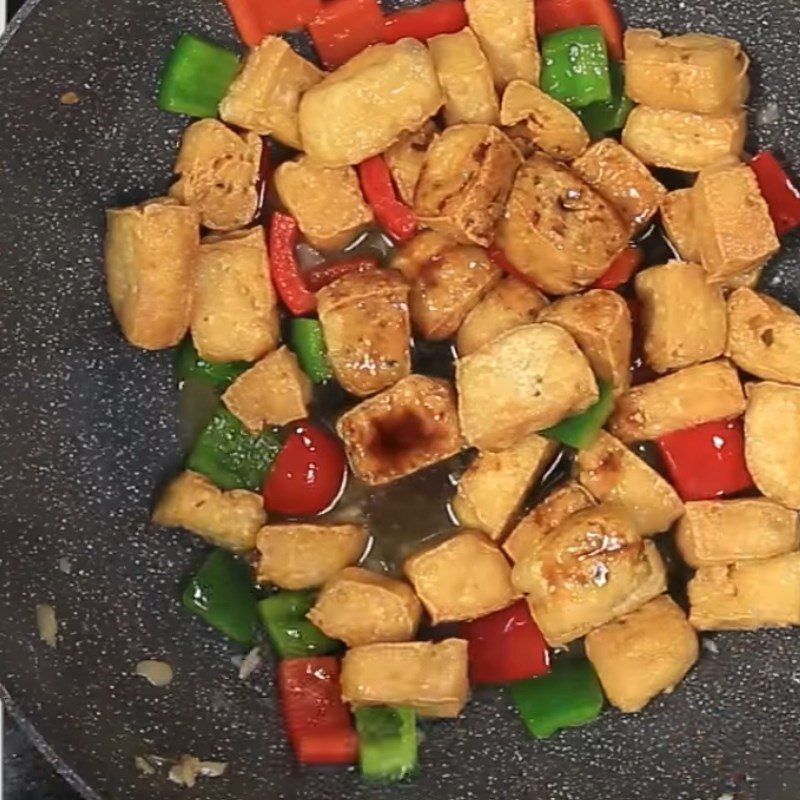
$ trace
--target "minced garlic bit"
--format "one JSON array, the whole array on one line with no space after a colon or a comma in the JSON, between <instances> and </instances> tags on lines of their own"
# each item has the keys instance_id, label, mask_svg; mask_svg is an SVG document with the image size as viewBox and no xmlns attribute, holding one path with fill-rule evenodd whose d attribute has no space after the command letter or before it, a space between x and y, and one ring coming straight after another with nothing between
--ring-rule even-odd
<instances>
[{"instance_id":1,"label":"minced garlic bit","mask_svg":"<svg viewBox=\"0 0 800 800\"><path fill-rule=\"evenodd\" d=\"M36 616L39 635L42 641L52 647L56 647L57 643L58 624L54 607L49 604L38 604L36 607Z\"/></svg>"},{"instance_id":2,"label":"minced garlic bit","mask_svg":"<svg viewBox=\"0 0 800 800\"><path fill-rule=\"evenodd\" d=\"M72 105L76 104L80 101L80 97L76 92L72 91L68 91L60 96L60 103L64 105Z\"/></svg>"},{"instance_id":3,"label":"minced garlic bit","mask_svg":"<svg viewBox=\"0 0 800 800\"><path fill-rule=\"evenodd\" d=\"M137 663L135 670L135 674L145 678L153 685L159 687L167 686L173 680L173 671L170 665L166 662L154 660L144 660Z\"/></svg>"},{"instance_id":4,"label":"minced garlic bit","mask_svg":"<svg viewBox=\"0 0 800 800\"><path fill-rule=\"evenodd\" d=\"M168 779L174 783L191 788L195 785L198 777L219 777L224 774L228 766L226 762L202 761L193 756L183 755L178 762L169 770Z\"/></svg>"},{"instance_id":5,"label":"minced garlic bit","mask_svg":"<svg viewBox=\"0 0 800 800\"><path fill-rule=\"evenodd\" d=\"M146 757L140 756L134 756L134 762L137 770L146 776L153 775L156 771L156 769L150 761Z\"/></svg>"},{"instance_id":6,"label":"minced garlic bit","mask_svg":"<svg viewBox=\"0 0 800 800\"><path fill-rule=\"evenodd\" d=\"M72 571L72 564L67 557L62 557L58 559L57 564L58 569L65 574L69 575Z\"/></svg>"},{"instance_id":7,"label":"minced garlic bit","mask_svg":"<svg viewBox=\"0 0 800 800\"><path fill-rule=\"evenodd\" d=\"M245 680L260 666L263 661L259 647L254 647L246 655L239 666L239 671L238 675L240 680Z\"/></svg>"}]
</instances>

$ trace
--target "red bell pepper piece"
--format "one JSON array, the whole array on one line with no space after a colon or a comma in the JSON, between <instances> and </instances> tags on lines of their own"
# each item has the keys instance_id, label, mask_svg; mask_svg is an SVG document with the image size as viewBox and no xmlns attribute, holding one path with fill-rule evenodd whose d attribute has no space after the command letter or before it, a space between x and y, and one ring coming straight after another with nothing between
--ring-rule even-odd
<instances>
[{"instance_id":1,"label":"red bell pepper piece","mask_svg":"<svg viewBox=\"0 0 800 800\"><path fill-rule=\"evenodd\" d=\"M383 28L382 41L392 43L407 37L425 40L440 34L457 32L467 25L467 18L463 2L459 0L442 0L423 7L410 9L386 16Z\"/></svg>"},{"instance_id":2,"label":"red bell pepper piece","mask_svg":"<svg viewBox=\"0 0 800 800\"><path fill-rule=\"evenodd\" d=\"M550 667L549 651L545 639L531 617L526 600L520 600L507 608L484 617L464 623L461 627L461 634L468 642L468 652L471 681L475 684L494 684L512 682L546 674Z\"/></svg>"},{"instance_id":3,"label":"red bell pepper piece","mask_svg":"<svg viewBox=\"0 0 800 800\"><path fill-rule=\"evenodd\" d=\"M363 162L357 167L361 188L365 198L371 207L380 226L397 242L406 241L414 235L418 226L417 218L411 209L400 201L388 167L383 156L378 155Z\"/></svg>"},{"instance_id":4,"label":"red bell pepper piece","mask_svg":"<svg viewBox=\"0 0 800 800\"><path fill-rule=\"evenodd\" d=\"M749 165L755 174L762 194L766 200L777 234L781 236L800 225L800 192L783 169L774 155L768 151L763 151L752 158Z\"/></svg>"},{"instance_id":5,"label":"red bell pepper piece","mask_svg":"<svg viewBox=\"0 0 800 800\"><path fill-rule=\"evenodd\" d=\"M610 59L617 61L623 60L623 31L620 17L611 0L535 0L535 15L537 32L540 37L556 31L579 26L598 25L603 31Z\"/></svg>"},{"instance_id":6,"label":"red bell pepper piece","mask_svg":"<svg viewBox=\"0 0 800 800\"><path fill-rule=\"evenodd\" d=\"M314 312L316 308L316 296L305 285L295 257L295 247L299 234L298 225L294 218L281 212L274 212L271 219L269 233L269 251L271 267L270 271L277 293L290 312L297 317Z\"/></svg>"},{"instance_id":7,"label":"red bell pepper piece","mask_svg":"<svg viewBox=\"0 0 800 800\"><path fill-rule=\"evenodd\" d=\"M249 46L257 46L267 34L281 33L291 29L305 26L314 19L322 7L322 0L224 0L242 41Z\"/></svg>"},{"instance_id":8,"label":"red bell pepper piece","mask_svg":"<svg viewBox=\"0 0 800 800\"><path fill-rule=\"evenodd\" d=\"M359 257L322 266L312 270L305 275L305 283L310 290L315 292L345 275L366 272L378 268L378 261L371 257Z\"/></svg>"},{"instance_id":9,"label":"red bell pepper piece","mask_svg":"<svg viewBox=\"0 0 800 800\"><path fill-rule=\"evenodd\" d=\"M612 290L628 282L641 264L642 260L642 252L638 247L632 246L622 251L614 260L608 269L595 283L593 288Z\"/></svg>"},{"instance_id":10,"label":"red bell pepper piece","mask_svg":"<svg viewBox=\"0 0 800 800\"><path fill-rule=\"evenodd\" d=\"M278 688L285 727L297 760L303 764L350 764L356 761L358 754L358 738L347 708L341 698L339 662L334 656L282 660L278 665L277 676Z\"/></svg>"},{"instance_id":11,"label":"red bell pepper piece","mask_svg":"<svg viewBox=\"0 0 800 800\"><path fill-rule=\"evenodd\" d=\"M330 69L338 67L369 45L381 41L384 23L384 17L376 0L327 0L317 15L307 26L317 52L324 66ZM279 4L285 0L267 0L267 2Z\"/></svg>"},{"instance_id":12,"label":"red bell pepper piece","mask_svg":"<svg viewBox=\"0 0 800 800\"><path fill-rule=\"evenodd\" d=\"M735 494L752 488L753 483L745 462L742 419L714 421L665 435L657 439L656 443L672 482L683 501L705 500Z\"/></svg>"}]
</instances>

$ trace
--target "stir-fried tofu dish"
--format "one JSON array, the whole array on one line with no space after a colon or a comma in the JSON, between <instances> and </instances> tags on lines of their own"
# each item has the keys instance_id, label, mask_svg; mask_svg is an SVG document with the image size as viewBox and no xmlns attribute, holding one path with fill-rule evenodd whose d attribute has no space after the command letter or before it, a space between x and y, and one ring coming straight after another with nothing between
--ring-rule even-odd
<instances>
[{"instance_id":1,"label":"stir-fried tofu dish","mask_svg":"<svg viewBox=\"0 0 800 800\"><path fill-rule=\"evenodd\" d=\"M437 0L386 16L376 0L362 0L358 15L336 11L346 3L314 4L305 21L317 53L281 38L283 17L265 3L263 24L233 15L250 48L243 57L187 33L180 37L163 70L158 105L188 117L164 195L108 211L104 259L110 306L123 336L136 348L174 349L186 453L182 467L157 492L151 512L157 536L194 534L210 546L182 593L188 625L213 627L242 653L258 648L276 661L276 689L291 749L301 765L358 763L365 778L394 782L416 772L424 717L458 718L469 707L472 686L508 684L524 730L539 738L594 721L606 702L622 713L670 714L662 695L702 678L700 636L709 631L800 626L800 315L764 291L763 271L800 219L800 194L771 152L745 153L750 60L741 45L720 31L677 34L642 28L624 30L610 0L596 0L595 24L577 25L573 0L560 0L537 29L538 0Z\"/></svg>"}]
</instances>

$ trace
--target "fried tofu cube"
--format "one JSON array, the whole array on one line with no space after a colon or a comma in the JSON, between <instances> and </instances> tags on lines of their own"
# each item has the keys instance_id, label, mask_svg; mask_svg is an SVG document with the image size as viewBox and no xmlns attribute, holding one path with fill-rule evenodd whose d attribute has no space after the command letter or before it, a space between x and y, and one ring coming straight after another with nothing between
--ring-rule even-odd
<instances>
[{"instance_id":1,"label":"fried tofu cube","mask_svg":"<svg viewBox=\"0 0 800 800\"><path fill-rule=\"evenodd\" d=\"M662 435L712 421L740 416L744 410L745 402L741 384L735 369L725 358L702 364L688 367L654 381L634 387L619 397L610 422L610 431L624 442L655 439Z\"/></svg>"},{"instance_id":2,"label":"fried tofu cube","mask_svg":"<svg viewBox=\"0 0 800 800\"><path fill-rule=\"evenodd\" d=\"M410 344L411 328L408 303L409 299L409 287L400 274L391 270L376 270L365 273L351 273L326 286L317 293L318 314L334 376L345 390L359 397L364 397L387 388L409 374L411 367Z\"/></svg>"},{"instance_id":3,"label":"fried tofu cube","mask_svg":"<svg viewBox=\"0 0 800 800\"><path fill-rule=\"evenodd\" d=\"M608 268L613 260L628 243L628 227L611 204L569 169L544 155L537 153L523 164L517 173L505 213L498 226L497 244L511 264L524 277L549 294L563 295L573 293L595 282Z\"/></svg>"},{"instance_id":4,"label":"fried tofu cube","mask_svg":"<svg viewBox=\"0 0 800 800\"><path fill-rule=\"evenodd\" d=\"M584 410L597 401L599 394L596 380L587 360L570 334L558 326L536 323L511 330L455 364L461 429L469 445L488 450L501 450L512 446L522 437L553 425Z\"/></svg>"},{"instance_id":5,"label":"fried tofu cube","mask_svg":"<svg viewBox=\"0 0 800 800\"><path fill-rule=\"evenodd\" d=\"M279 340L279 315L276 295L270 276L270 267L263 228L259 226L243 231L208 237L202 241L196 270L190 327L193 341L200 357L210 362L255 361L276 348Z\"/></svg>"},{"instance_id":6,"label":"fried tofu cube","mask_svg":"<svg viewBox=\"0 0 800 800\"><path fill-rule=\"evenodd\" d=\"M256 542L259 558L257 569L257 579L259 583L271 583L286 590L300 590L322 586L345 568L354 564L360 559L369 539L368 531L360 525L348 524L331 525L288 523L262 527L258 533Z\"/></svg>"},{"instance_id":7,"label":"fried tofu cube","mask_svg":"<svg viewBox=\"0 0 800 800\"><path fill-rule=\"evenodd\" d=\"M384 151L405 132L417 130L441 108L444 99L429 51L422 42L407 38L392 44L376 44L365 49L307 91L300 102L299 123L303 148L311 159L324 166L337 167L357 164Z\"/></svg>"},{"instance_id":8,"label":"fried tofu cube","mask_svg":"<svg viewBox=\"0 0 800 800\"><path fill-rule=\"evenodd\" d=\"M258 494L244 490L222 491L204 476L191 471L184 471L170 482L160 497L153 511L152 520L154 524L170 527L182 527L217 546L240 552L248 551L255 547L257 533L266 520L262 499Z\"/></svg>"},{"instance_id":9,"label":"fried tofu cube","mask_svg":"<svg viewBox=\"0 0 800 800\"><path fill-rule=\"evenodd\" d=\"M389 169L394 183L403 202L409 206L413 205L416 188L428 148L438 133L438 128L433 120L428 120L420 129L401 134L397 141L385 151L384 158Z\"/></svg>"},{"instance_id":10,"label":"fried tofu cube","mask_svg":"<svg viewBox=\"0 0 800 800\"><path fill-rule=\"evenodd\" d=\"M629 115L622 133L622 143L645 164L688 172L697 172L730 156L739 157L743 151L746 128L746 117L743 110L720 116L707 116L684 111L661 109L641 105L634 108Z\"/></svg>"},{"instance_id":11,"label":"fried tofu cube","mask_svg":"<svg viewBox=\"0 0 800 800\"><path fill-rule=\"evenodd\" d=\"M682 610L665 594L636 610L589 633L586 638L586 653L597 673L609 702L623 712L638 712L660 693L670 693L696 662L699 654L698 637Z\"/></svg>"},{"instance_id":12,"label":"fried tofu cube","mask_svg":"<svg viewBox=\"0 0 800 800\"><path fill-rule=\"evenodd\" d=\"M748 498L744 499L688 502L676 530L676 543L683 558L690 566L697 567L748 560L769 558L795 550L798 546L798 533L797 516L795 512L765 498Z\"/></svg>"},{"instance_id":13,"label":"fried tofu cube","mask_svg":"<svg viewBox=\"0 0 800 800\"><path fill-rule=\"evenodd\" d=\"M413 326L425 340L442 340L454 336L467 314L500 279L501 273L484 249L473 245L458 244L434 231L426 231L417 235L396 252L391 265L400 271L410 284L409 309Z\"/></svg>"},{"instance_id":14,"label":"fried tofu cube","mask_svg":"<svg viewBox=\"0 0 800 800\"><path fill-rule=\"evenodd\" d=\"M459 639L447 639L439 642L382 643L355 647L346 653L342 662L341 683L343 700L355 708L378 705L411 706L422 716L441 717L457 717L468 700L469 691L467 641Z\"/></svg>"},{"instance_id":15,"label":"fried tofu cube","mask_svg":"<svg viewBox=\"0 0 800 800\"><path fill-rule=\"evenodd\" d=\"M751 629L800 625L800 552L795 552L764 560L744 561L732 564L701 567L687 585L690 607L690 623L699 630Z\"/></svg>"},{"instance_id":16,"label":"fried tofu cube","mask_svg":"<svg viewBox=\"0 0 800 800\"><path fill-rule=\"evenodd\" d=\"M413 639L419 626L422 610L421 604L408 584L403 581L357 567L347 567L325 584L307 617L328 636L343 641L349 648L382 642L401 642Z\"/></svg>"},{"instance_id":17,"label":"fried tofu cube","mask_svg":"<svg viewBox=\"0 0 800 800\"><path fill-rule=\"evenodd\" d=\"M632 518L640 535L647 536L665 531L683 514L683 504L672 486L656 471L613 436L603 431L593 445L577 453L577 479L597 500L615 502L624 506Z\"/></svg>"},{"instance_id":18,"label":"fried tofu cube","mask_svg":"<svg viewBox=\"0 0 800 800\"><path fill-rule=\"evenodd\" d=\"M660 210L662 224L667 237L681 259L689 262L700 263L700 258L694 221L694 214L691 188L670 191L661 199Z\"/></svg>"},{"instance_id":19,"label":"fried tofu cube","mask_svg":"<svg viewBox=\"0 0 800 800\"><path fill-rule=\"evenodd\" d=\"M296 149L302 149L302 144L298 122L300 99L305 92L322 80L324 73L313 64L300 56L281 37L267 36L258 46L250 50L239 73L229 88L219 107L220 116L225 122L262 135L270 135L282 143Z\"/></svg>"},{"instance_id":20,"label":"fried tofu cube","mask_svg":"<svg viewBox=\"0 0 800 800\"><path fill-rule=\"evenodd\" d=\"M557 443L532 433L510 448L498 452L480 451L459 481L456 495L452 504L453 511L462 526L483 531L494 541L501 539L512 519L518 511L528 491L540 478L557 453Z\"/></svg>"},{"instance_id":21,"label":"fried tofu cube","mask_svg":"<svg viewBox=\"0 0 800 800\"><path fill-rule=\"evenodd\" d=\"M404 572L429 615L433 624L474 619L504 608L511 604L519 595L511 584L511 567L500 549L480 532L467 530L413 554L404 562Z\"/></svg>"},{"instance_id":22,"label":"fried tofu cube","mask_svg":"<svg viewBox=\"0 0 800 800\"><path fill-rule=\"evenodd\" d=\"M657 372L662 373L717 358L724 353L727 334L727 309L721 287L709 283L705 272L701 265L672 261L663 265L651 267L637 274L635 280L636 295L641 305L641 316L643 331L643 350L648 365Z\"/></svg>"},{"instance_id":23,"label":"fried tofu cube","mask_svg":"<svg viewBox=\"0 0 800 800\"><path fill-rule=\"evenodd\" d=\"M180 205L172 198L159 198L136 206L107 210L106 215L107 227L104 248L105 269L108 294L112 309L126 339L135 346L150 350L164 349L176 345L184 336L189 325L192 297L192 285L199 247L199 216L196 210Z\"/></svg>"},{"instance_id":24,"label":"fried tofu cube","mask_svg":"<svg viewBox=\"0 0 800 800\"><path fill-rule=\"evenodd\" d=\"M307 407L311 397L311 382L300 367L294 353L284 346L266 356L237 378L223 394L222 401L250 432L259 432L269 425L283 425L307 416Z\"/></svg>"},{"instance_id":25,"label":"fried tofu cube","mask_svg":"<svg viewBox=\"0 0 800 800\"><path fill-rule=\"evenodd\" d=\"M420 375L411 375L401 380L391 388L363 402L344 414L338 421L337 431L344 443L349 462L355 474L368 485L375 486L391 482L451 457L460 451L462 447L453 388L449 382Z\"/></svg>"}]
</instances>

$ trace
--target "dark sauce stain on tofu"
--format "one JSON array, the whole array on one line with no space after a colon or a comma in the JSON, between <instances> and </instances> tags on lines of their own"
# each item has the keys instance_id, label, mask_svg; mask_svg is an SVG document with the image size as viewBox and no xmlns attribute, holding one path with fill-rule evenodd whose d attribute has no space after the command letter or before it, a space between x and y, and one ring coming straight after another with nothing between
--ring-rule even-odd
<instances>
[{"instance_id":1,"label":"dark sauce stain on tofu","mask_svg":"<svg viewBox=\"0 0 800 800\"><path fill-rule=\"evenodd\" d=\"M371 438L365 447L371 456L385 464L388 469L401 471L407 468L414 459L417 453L436 447L437 441L441 439L442 432L436 425L420 414L408 409L401 409L374 420L372 424L373 429Z\"/></svg>"}]
</instances>

